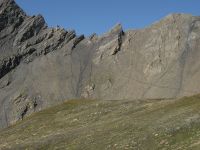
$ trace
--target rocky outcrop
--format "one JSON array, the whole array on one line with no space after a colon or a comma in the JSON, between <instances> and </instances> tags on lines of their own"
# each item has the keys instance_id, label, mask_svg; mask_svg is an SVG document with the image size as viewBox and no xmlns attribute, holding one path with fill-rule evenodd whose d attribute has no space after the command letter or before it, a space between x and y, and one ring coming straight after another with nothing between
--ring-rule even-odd
<instances>
[{"instance_id":1,"label":"rocky outcrop","mask_svg":"<svg viewBox=\"0 0 200 150\"><path fill-rule=\"evenodd\" d=\"M119 23L108 32L100 36L94 34L88 37L76 35L75 31L68 31L59 27L55 28L48 28L42 15L32 16L27 16L18 6L13 0L0 0L0 6L0 98L0 127L5 127L23 118L32 113L53 105L60 103L65 100L79 98L83 98L113 100L130 99L128 100L140 99L163 98L172 98L192 95L200 92L200 88L199 84L200 78L200 64L198 60L200 55L200 17L183 14L172 14L144 29L123 31L122 27Z\"/></svg>"}]
</instances>

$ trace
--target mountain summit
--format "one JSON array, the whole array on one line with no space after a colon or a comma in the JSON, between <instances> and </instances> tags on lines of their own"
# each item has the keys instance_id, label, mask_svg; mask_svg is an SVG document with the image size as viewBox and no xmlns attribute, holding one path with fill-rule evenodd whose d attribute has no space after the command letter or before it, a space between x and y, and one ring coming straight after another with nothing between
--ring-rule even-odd
<instances>
[{"instance_id":1,"label":"mountain summit","mask_svg":"<svg viewBox=\"0 0 200 150\"><path fill-rule=\"evenodd\" d=\"M142 99L183 97L200 93L200 63L199 59L200 55L200 17L183 14L172 14L148 27L140 30L135 30L123 31L122 27L119 23L107 33L100 36L94 34L89 37L83 35L77 36L74 30L66 30L59 27L55 28L49 28L41 15L33 16L26 15L20 7L12 0L0 0L0 98L0 128L5 127L19 120L32 113L53 105L60 103L65 100L79 98L99 99L108 100L120 100L125 99L129 100Z\"/></svg>"}]
</instances>

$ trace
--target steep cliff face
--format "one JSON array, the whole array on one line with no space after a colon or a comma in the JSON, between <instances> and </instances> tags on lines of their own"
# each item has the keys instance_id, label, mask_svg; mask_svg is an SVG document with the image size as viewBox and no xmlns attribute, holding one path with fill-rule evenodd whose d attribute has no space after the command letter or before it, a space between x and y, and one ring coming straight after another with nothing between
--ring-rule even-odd
<instances>
[{"instance_id":1,"label":"steep cliff face","mask_svg":"<svg viewBox=\"0 0 200 150\"><path fill-rule=\"evenodd\" d=\"M68 31L61 28L48 28L42 15L34 16L27 16L18 6L13 0L0 0L0 7L0 98L0 127L4 127L11 124L27 115L53 105L60 103L64 100L76 98L85 98L111 100L128 99L132 100L136 99L159 98L170 98L186 96L196 94L200 92L200 63L199 59L200 55L200 17L196 17L184 14L173 14L168 16L162 20L144 29L138 30L123 31L120 24L117 25L107 33L100 36L94 34L89 37L77 36L75 31Z\"/></svg>"}]
</instances>

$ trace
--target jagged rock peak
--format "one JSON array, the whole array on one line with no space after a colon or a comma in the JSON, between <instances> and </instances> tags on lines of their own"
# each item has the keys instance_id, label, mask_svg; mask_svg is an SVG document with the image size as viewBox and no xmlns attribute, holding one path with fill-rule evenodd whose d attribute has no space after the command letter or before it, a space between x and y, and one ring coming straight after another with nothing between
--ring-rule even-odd
<instances>
[{"instance_id":1,"label":"jagged rock peak","mask_svg":"<svg viewBox=\"0 0 200 150\"><path fill-rule=\"evenodd\" d=\"M4 10L9 7L9 8L13 9L17 10L16 9L21 11L21 13L23 13L25 15L24 11L18 6L14 0L0 0L0 13L4 12L2 11ZM12 13L12 11L8 11L7 13Z\"/></svg>"},{"instance_id":2,"label":"jagged rock peak","mask_svg":"<svg viewBox=\"0 0 200 150\"><path fill-rule=\"evenodd\" d=\"M123 28L121 24L119 23L118 23L108 32L111 33L118 33L116 34L123 32Z\"/></svg>"},{"instance_id":3,"label":"jagged rock peak","mask_svg":"<svg viewBox=\"0 0 200 150\"><path fill-rule=\"evenodd\" d=\"M0 5L4 4L5 5L9 5L15 3L14 0L0 0Z\"/></svg>"},{"instance_id":4,"label":"jagged rock peak","mask_svg":"<svg viewBox=\"0 0 200 150\"><path fill-rule=\"evenodd\" d=\"M15 26L19 26L23 21L26 17L26 15L24 11L16 4L14 0L1 0L0 3L0 18L1 22L0 31L9 26L13 24L15 24Z\"/></svg>"}]
</instances>

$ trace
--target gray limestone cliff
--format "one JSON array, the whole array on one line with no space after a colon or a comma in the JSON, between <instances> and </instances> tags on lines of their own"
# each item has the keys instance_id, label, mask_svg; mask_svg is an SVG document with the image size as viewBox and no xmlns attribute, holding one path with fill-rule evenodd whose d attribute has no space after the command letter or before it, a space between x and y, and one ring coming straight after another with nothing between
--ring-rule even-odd
<instances>
[{"instance_id":1,"label":"gray limestone cliff","mask_svg":"<svg viewBox=\"0 0 200 150\"><path fill-rule=\"evenodd\" d=\"M53 105L61 103L65 100L79 98L101 99L105 100L140 99L163 98L172 98L192 95L200 93L200 17L183 14L172 14L144 29L124 31L119 23L107 33L100 36L94 34L88 37L83 35L77 36L75 31L70 31L59 28L49 28L46 24L44 19L41 15L33 16L27 16L25 12L12 0L0 0L0 105L0 128L10 125L30 114Z\"/></svg>"}]
</instances>

